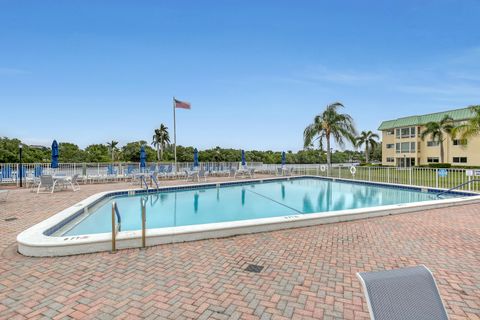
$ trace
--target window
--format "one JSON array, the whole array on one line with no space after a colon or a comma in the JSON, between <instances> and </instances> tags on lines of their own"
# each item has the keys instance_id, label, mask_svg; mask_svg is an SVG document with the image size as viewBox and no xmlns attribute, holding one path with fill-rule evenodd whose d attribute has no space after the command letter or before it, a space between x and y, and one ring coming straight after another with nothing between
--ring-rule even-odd
<instances>
[{"instance_id":1,"label":"window","mask_svg":"<svg viewBox=\"0 0 480 320\"><path fill-rule=\"evenodd\" d=\"M402 128L401 131L401 138L409 138L410 136L410 128Z\"/></svg>"},{"instance_id":2,"label":"window","mask_svg":"<svg viewBox=\"0 0 480 320\"><path fill-rule=\"evenodd\" d=\"M396 153L400 153L400 143L396 143Z\"/></svg>"},{"instance_id":3,"label":"window","mask_svg":"<svg viewBox=\"0 0 480 320\"><path fill-rule=\"evenodd\" d=\"M386 135L394 135L394 129L389 129L391 130L386 130Z\"/></svg>"},{"instance_id":4,"label":"window","mask_svg":"<svg viewBox=\"0 0 480 320\"><path fill-rule=\"evenodd\" d=\"M387 157L386 160L386 162L391 163L395 162L395 158L391 157Z\"/></svg>"},{"instance_id":5,"label":"window","mask_svg":"<svg viewBox=\"0 0 480 320\"><path fill-rule=\"evenodd\" d=\"M394 148L394 144L386 144L386 148L389 149L390 149Z\"/></svg>"},{"instance_id":6,"label":"window","mask_svg":"<svg viewBox=\"0 0 480 320\"><path fill-rule=\"evenodd\" d=\"M439 163L439 158L437 157L428 157L427 160L428 163Z\"/></svg>"},{"instance_id":7,"label":"window","mask_svg":"<svg viewBox=\"0 0 480 320\"><path fill-rule=\"evenodd\" d=\"M416 143L415 142L411 142L410 145L410 152L413 153L415 152Z\"/></svg>"},{"instance_id":8,"label":"window","mask_svg":"<svg viewBox=\"0 0 480 320\"><path fill-rule=\"evenodd\" d=\"M467 145L467 140L465 139L454 139L453 141L453 145L456 146L463 146Z\"/></svg>"},{"instance_id":9,"label":"window","mask_svg":"<svg viewBox=\"0 0 480 320\"><path fill-rule=\"evenodd\" d=\"M415 127L411 127L410 130L410 137L415 137L415 134L416 130L415 132L416 128Z\"/></svg>"},{"instance_id":10,"label":"window","mask_svg":"<svg viewBox=\"0 0 480 320\"><path fill-rule=\"evenodd\" d=\"M417 144L417 149L419 153L421 149L421 144L419 141Z\"/></svg>"},{"instance_id":11,"label":"window","mask_svg":"<svg viewBox=\"0 0 480 320\"><path fill-rule=\"evenodd\" d=\"M439 142L437 141L427 141L427 147L434 147L439 146Z\"/></svg>"},{"instance_id":12,"label":"window","mask_svg":"<svg viewBox=\"0 0 480 320\"><path fill-rule=\"evenodd\" d=\"M396 138L400 138L400 130L398 127L396 130Z\"/></svg>"},{"instance_id":13,"label":"window","mask_svg":"<svg viewBox=\"0 0 480 320\"><path fill-rule=\"evenodd\" d=\"M403 142L405 143L401 143L401 153L408 153L410 150L410 143L408 142Z\"/></svg>"},{"instance_id":14,"label":"window","mask_svg":"<svg viewBox=\"0 0 480 320\"><path fill-rule=\"evenodd\" d=\"M467 157L453 157L453 163L467 163Z\"/></svg>"}]
</instances>

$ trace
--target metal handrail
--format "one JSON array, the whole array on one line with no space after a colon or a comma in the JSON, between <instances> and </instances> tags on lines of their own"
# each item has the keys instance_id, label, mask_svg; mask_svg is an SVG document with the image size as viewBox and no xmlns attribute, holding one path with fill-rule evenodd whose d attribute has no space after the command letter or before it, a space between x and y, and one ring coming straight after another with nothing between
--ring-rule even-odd
<instances>
[{"instance_id":1,"label":"metal handrail","mask_svg":"<svg viewBox=\"0 0 480 320\"><path fill-rule=\"evenodd\" d=\"M112 248L111 252L113 253L116 252L116 237L117 233L121 231L121 218L116 201L112 202L112 216L111 214L112 222ZM118 225L116 221L116 219L118 221Z\"/></svg>"},{"instance_id":2,"label":"metal handrail","mask_svg":"<svg viewBox=\"0 0 480 320\"><path fill-rule=\"evenodd\" d=\"M438 194L437 193L437 198L438 198L442 195L459 188L469 184L469 183L476 182L480 182L480 179L471 179L473 180L469 180L452 188L449 189Z\"/></svg>"},{"instance_id":3,"label":"metal handrail","mask_svg":"<svg viewBox=\"0 0 480 320\"><path fill-rule=\"evenodd\" d=\"M152 181L154 182L157 188L158 189L159 189L159 185L157 180L154 174L151 174L150 176Z\"/></svg>"},{"instance_id":4,"label":"metal handrail","mask_svg":"<svg viewBox=\"0 0 480 320\"><path fill-rule=\"evenodd\" d=\"M142 185L142 181L144 183L146 191L147 189L147 194L149 189L148 184L144 175L141 175L140 177L141 182L140 182Z\"/></svg>"},{"instance_id":5,"label":"metal handrail","mask_svg":"<svg viewBox=\"0 0 480 320\"><path fill-rule=\"evenodd\" d=\"M140 199L141 203L141 211L142 229L142 248L145 248L146 246L146 207L147 199L143 197Z\"/></svg>"}]
</instances>

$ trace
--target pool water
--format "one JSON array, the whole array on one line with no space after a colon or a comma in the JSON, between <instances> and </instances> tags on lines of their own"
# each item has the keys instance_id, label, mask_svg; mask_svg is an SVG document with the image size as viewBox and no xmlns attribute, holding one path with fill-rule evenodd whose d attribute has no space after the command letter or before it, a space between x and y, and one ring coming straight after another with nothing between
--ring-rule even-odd
<instances>
[{"instance_id":1,"label":"pool water","mask_svg":"<svg viewBox=\"0 0 480 320\"><path fill-rule=\"evenodd\" d=\"M94 207L87 216L81 216L62 232L62 236L71 236L111 232L111 209L112 201L116 201L121 217L121 231L141 230L141 201L146 199L146 223L148 229L203 224L303 214L380 206L434 200L438 200L435 193L368 184L363 184L312 178L301 178L288 180L276 180L244 184L183 190L164 191L147 195L123 196L109 198Z\"/></svg>"}]
</instances>

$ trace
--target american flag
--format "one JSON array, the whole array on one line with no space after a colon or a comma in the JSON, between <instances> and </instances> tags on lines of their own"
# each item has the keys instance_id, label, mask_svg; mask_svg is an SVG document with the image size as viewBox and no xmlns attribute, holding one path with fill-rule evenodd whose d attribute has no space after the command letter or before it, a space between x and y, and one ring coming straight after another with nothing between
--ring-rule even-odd
<instances>
[{"instance_id":1,"label":"american flag","mask_svg":"<svg viewBox=\"0 0 480 320\"><path fill-rule=\"evenodd\" d=\"M174 99L175 108L190 109L191 109L191 104L187 102L179 101L181 100Z\"/></svg>"}]
</instances>

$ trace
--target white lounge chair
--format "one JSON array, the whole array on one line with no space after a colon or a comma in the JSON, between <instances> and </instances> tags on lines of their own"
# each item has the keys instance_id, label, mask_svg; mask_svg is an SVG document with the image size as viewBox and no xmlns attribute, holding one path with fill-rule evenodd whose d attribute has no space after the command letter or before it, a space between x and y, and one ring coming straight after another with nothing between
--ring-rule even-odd
<instances>
[{"instance_id":1,"label":"white lounge chair","mask_svg":"<svg viewBox=\"0 0 480 320\"><path fill-rule=\"evenodd\" d=\"M357 273L357 276L362 284L372 320L448 320L448 316L441 298L434 278L430 270L424 266L418 266L399 269L375 272L365 272Z\"/></svg>"},{"instance_id":2,"label":"white lounge chair","mask_svg":"<svg viewBox=\"0 0 480 320\"><path fill-rule=\"evenodd\" d=\"M195 170L188 170L186 169L184 170L186 177L185 181L187 181L191 178L193 182L195 179L199 180L199 171Z\"/></svg>"},{"instance_id":3,"label":"white lounge chair","mask_svg":"<svg viewBox=\"0 0 480 320\"><path fill-rule=\"evenodd\" d=\"M207 177L209 173L204 169L203 168L198 171L198 180L199 182L202 177L206 183L207 180Z\"/></svg>"},{"instance_id":4,"label":"white lounge chair","mask_svg":"<svg viewBox=\"0 0 480 320\"><path fill-rule=\"evenodd\" d=\"M40 193L53 193L55 189L57 182L58 181L54 180L52 175L44 175L40 176L40 182L37 188L37 194ZM44 192L40 192L41 187L42 188L44 189Z\"/></svg>"}]
</instances>

